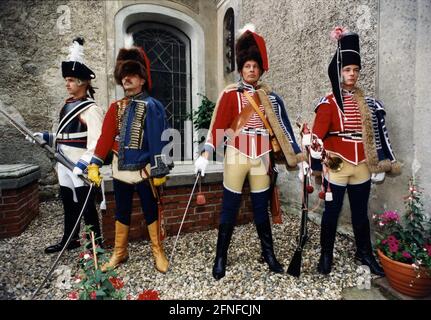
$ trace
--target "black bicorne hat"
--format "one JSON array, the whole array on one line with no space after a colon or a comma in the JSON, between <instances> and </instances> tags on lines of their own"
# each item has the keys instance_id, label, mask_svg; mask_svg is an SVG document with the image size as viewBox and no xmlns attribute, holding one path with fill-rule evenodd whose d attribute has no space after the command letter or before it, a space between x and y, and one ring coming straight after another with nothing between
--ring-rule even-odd
<instances>
[{"instance_id":1,"label":"black bicorne hat","mask_svg":"<svg viewBox=\"0 0 431 320\"><path fill-rule=\"evenodd\" d=\"M70 52L68 60L62 62L61 69L62 67L62 74L63 78L70 77L74 77L83 80L91 80L97 78L94 72L84 64L84 58L83 49L84 39L79 37L74 39L71 47L69 48Z\"/></svg>"}]
</instances>

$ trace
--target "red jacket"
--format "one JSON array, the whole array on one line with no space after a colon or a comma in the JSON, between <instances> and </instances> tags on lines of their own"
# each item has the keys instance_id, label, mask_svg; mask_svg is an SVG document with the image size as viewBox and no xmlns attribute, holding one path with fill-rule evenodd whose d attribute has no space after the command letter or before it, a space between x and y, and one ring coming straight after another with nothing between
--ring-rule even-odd
<instances>
[{"instance_id":1,"label":"red jacket","mask_svg":"<svg viewBox=\"0 0 431 320\"><path fill-rule=\"evenodd\" d=\"M247 106L248 102L244 94L240 92L235 88L227 88L222 94L214 111L206 143L206 148L210 147L213 150L219 146L223 141L227 129L231 128L233 122L243 108ZM242 131L232 140L227 140L227 145L236 149L248 157L252 158L256 158L271 151L269 136L266 131L263 122L255 111L243 128L263 130L265 134L256 134L250 129L249 133ZM254 92L253 87L244 83L244 88L253 98ZM259 108L264 115L264 107L260 103Z\"/></svg>"},{"instance_id":2,"label":"red jacket","mask_svg":"<svg viewBox=\"0 0 431 320\"><path fill-rule=\"evenodd\" d=\"M340 157L349 162L356 165L366 160L362 138L352 139L334 135L339 132L345 132L361 134L362 130L362 124L358 107L356 102L352 100L352 96L348 94L343 95L344 110L342 111L337 104L334 95L331 93L320 101L315 110L316 114L313 126L313 134L315 134L323 141L325 150Z\"/></svg>"},{"instance_id":3,"label":"red jacket","mask_svg":"<svg viewBox=\"0 0 431 320\"><path fill-rule=\"evenodd\" d=\"M128 103L128 98L123 98L122 100L114 101L110 106L106 114L103 122L102 131L99 139L93 156L103 161L111 150L118 153L119 147L118 139L119 133L119 129L121 121L120 117L124 114L124 110Z\"/></svg>"}]
</instances>

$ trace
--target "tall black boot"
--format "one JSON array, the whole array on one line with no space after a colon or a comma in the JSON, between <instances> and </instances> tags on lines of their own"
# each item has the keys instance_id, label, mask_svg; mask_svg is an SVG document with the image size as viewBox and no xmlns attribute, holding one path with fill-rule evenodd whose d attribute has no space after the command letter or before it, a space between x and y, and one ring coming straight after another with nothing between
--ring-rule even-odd
<instances>
[{"instance_id":1,"label":"tall black boot","mask_svg":"<svg viewBox=\"0 0 431 320\"><path fill-rule=\"evenodd\" d=\"M336 232L339 214L342 208L346 187L331 184L331 191L333 195L333 201L325 201L325 210L322 217L321 226L320 242L321 246L321 253L318 264L317 269L318 272L325 275L329 274L331 271L333 260L333 252L336 235ZM324 181L325 189L327 186L327 180Z\"/></svg>"},{"instance_id":2,"label":"tall black boot","mask_svg":"<svg viewBox=\"0 0 431 320\"><path fill-rule=\"evenodd\" d=\"M91 231L93 231L95 235L97 245L102 246L102 242L100 226L98 214L95 204L95 194L93 190L88 198L86 209L83 214L84 218L85 225L90 226ZM87 197L89 191L89 187L84 186L82 187L75 188L78 200L77 209L77 215L81 211Z\"/></svg>"},{"instance_id":3,"label":"tall black boot","mask_svg":"<svg viewBox=\"0 0 431 320\"><path fill-rule=\"evenodd\" d=\"M234 224L227 223L223 223L219 225L218 239L217 241L216 256L214 261L213 272L213 276L217 281L225 276L227 260L227 255L229 246L234 228Z\"/></svg>"},{"instance_id":4,"label":"tall black boot","mask_svg":"<svg viewBox=\"0 0 431 320\"><path fill-rule=\"evenodd\" d=\"M321 247L321 252L317 268L318 272L325 275L329 274L331 271L333 260L333 253L334 245L336 234L336 227L334 227L322 224L321 227L321 233L320 237Z\"/></svg>"},{"instance_id":5,"label":"tall black boot","mask_svg":"<svg viewBox=\"0 0 431 320\"><path fill-rule=\"evenodd\" d=\"M73 199L73 191L69 188L60 186L60 197L61 195L64 211L64 231L62 239L59 243L45 248L45 253L53 253L61 251L68 238L71 233L76 222L78 216L76 213L76 204ZM69 250L70 250L80 247L79 236L79 225L67 248Z\"/></svg>"},{"instance_id":6,"label":"tall black boot","mask_svg":"<svg viewBox=\"0 0 431 320\"><path fill-rule=\"evenodd\" d=\"M355 258L361 265L365 265L369 267L371 272L376 275L383 277L385 274L383 268L379 265L374 256L372 249L370 238L370 231L369 224L354 228L354 231L357 249L355 254Z\"/></svg>"},{"instance_id":7,"label":"tall black boot","mask_svg":"<svg viewBox=\"0 0 431 320\"><path fill-rule=\"evenodd\" d=\"M355 239L357 249L355 255L355 259L363 265L367 265L372 273L380 276L384 276L384 270L380 266L373 255L370 234L370 226L368 216L368 202L371 185L371 180L358 185L348 185L348 192L352 215L352 223Z\"/></svg>"},{"instance_id":8,"label":"tall black boot","mask_svg":"<svg viewBox=\"0 0 431 320\"><path fill-rule=\"evenodd\" d=\"M274 253L272 236L271 227L269 219L264 222L256 225L257 232L261 241L262 253L264 260L268 265L270 270L276 273L280 273L284 272L283 267L277 260Z\"/></svg>"}]
</instances>

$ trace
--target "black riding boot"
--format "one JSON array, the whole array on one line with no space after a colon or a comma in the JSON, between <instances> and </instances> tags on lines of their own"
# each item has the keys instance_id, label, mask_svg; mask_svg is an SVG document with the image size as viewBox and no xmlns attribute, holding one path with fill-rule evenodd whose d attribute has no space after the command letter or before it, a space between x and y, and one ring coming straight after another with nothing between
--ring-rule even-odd
<instances>
[{"instance_id":1,"label":"black riding boot","mask_svg":"<svg viewBox=\"0 0 431 320\"><path fill-rule=\"evenodd\" d=\"M321 223L321 232L320 236L321 252L317 269L318 272L325 275L329 274L331 271L333 259L333 252L336 235L336 232L339 214L342 207L346 187L331 184L331 191L333 195L333 201L325 201L325 211L324 211ZM324 181L325 189L327 186L327 180Z\"/></svg>"},{"instance_id":2,"label":"black riding boot","mask_svg":"<svg viewBox=\"0 0 431 320\"><path fill-rule=\"evenodd\" d=\"M261 241L262 253L264 260L268 265L270 270L276 273L284 273L283 267L277 260L275 256L273 246L273 242L271 228L269 218L264 222L256 225L257 232Z\"/></svg>"},{"instance_id":3,"label":"black riding boot","mask_svg":"<svg viewBox=\"0 0 431 320\"><path fill-rule=\"evenodd\" d=\"M73 191L69 188L60 186L60 197L61 195L64 211L64 231L62 239L59 243L45 248L45 253L53 253L61 251L68 238L71 233L76 222L78 216L76 213L76 204L73 199ZM71 250L80 247L79 236L79 225L73 237L67 248L69 250Z\"/></svg>"},{"instance_id":4,"label":"black riding boot","mask_svg":"<svg viewBox=\"0 0 431 320\"><path fill-rule=\"evenodd\" d=\"M330 273L331 271L333 260L333 251L336 234L336 228L331 227L322 225L321 230L321 235L320 239L321 243L321 253L318 264L317 269L319 273L326 275Z\"/></svg>"},{"instance_id":5,"label":"black riding boot","mask_svg":"<svg viewBox=\"0 0 431 320\"><path fill-rule=\"evenodd\" d=\"M234 224L225 223L219 225L218 239L217 241L216 256L214 261L213 272L213 276L217 281L225 276L227 260L227 256L228 250L234 228Z\"/></svg>"},{"instance_id":6,"label":"black riding boot","mask_svg":"<svg viewBox=\"0 0 431 320\"><path fill-rule=\"evenodd\" d=\"M363 265L367 265L372 273L380 276L384 276L384 271L380 266L373 255L370 234L370 228L368 216L368 200L371 186L371 182L369 181L358 185L348 185L348 192L352 215L352 223L355 239L357 250L355 254L355 259Z\"/></svg>"},{"instance_id":7,"label":"black riding boot","mask_svg":"<svg viewBox=\"0 0 431 320\"><path fill-rule=\"evenodd\" d=\"M360 226L353 226L356 244L357 249L355 254L355 258L361 265L365 265L369 267L371 272L372 273L379 276L385 276L384 271L381 267L376 260L372 251L370 236L370 231L369 222Z\"/></svg>"}]
</instances>

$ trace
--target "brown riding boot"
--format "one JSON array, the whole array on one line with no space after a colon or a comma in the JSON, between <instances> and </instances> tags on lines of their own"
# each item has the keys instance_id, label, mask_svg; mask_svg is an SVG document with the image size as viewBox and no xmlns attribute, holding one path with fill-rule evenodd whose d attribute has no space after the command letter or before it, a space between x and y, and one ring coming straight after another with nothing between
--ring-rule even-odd
<instances>
[{"instance_id":1,"label":"brown riding boot","mask_svg":"<svg viewBox=\"0 0 431 320\"><path fill-rule=\"evenodd\" d=\"M164 250L160 241L159 242L158 227L158 222L157 220L149 225L148 224L148 229L151 241L151 244L152 250L155 260L156 269L161 272L163 273L167 273L169 263L165 255Z\"/></svg>"},{"instance_id":2,"label":"brown riding boot","mask_svg":"<svg viewBox=\"0 0 431 320\"><path fill-rule=\"evenodd\" d=\"M109 262L105 264L101 267L101 271L104 272L109 268L113 269L117 267L121 263L127 261L128 257L128 253L127 248L128 242L129 226L122 223L116 220L115 225L115 245L112 257L111 257Z\"/></svg>"}]
</instances>

